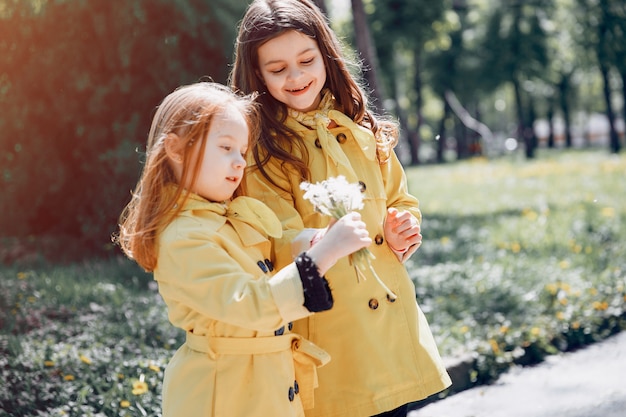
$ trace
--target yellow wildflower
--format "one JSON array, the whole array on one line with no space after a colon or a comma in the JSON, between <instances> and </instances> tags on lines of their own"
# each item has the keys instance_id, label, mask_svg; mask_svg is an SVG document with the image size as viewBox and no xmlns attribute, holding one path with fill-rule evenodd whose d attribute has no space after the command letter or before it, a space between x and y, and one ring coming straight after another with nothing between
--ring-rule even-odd
<instances>
[{"instance_id":1,"label":"yellow wildflower","mask_svg":"<svg viewBox=\"0 0 626 417\"><path fill-rule=\"evenodd\" d=\"M120 407L122 408L126 408L130 407L131 404L130 403L128 400L123 400L121 401L120 402Z\"/></svg>"},{"instance_id":2,"label":"yellow wildflower","mask_svg":"<svg viewBox=\"0 0 626 417\"><path fill-rule=\"evenodd\" d=\"M608 302L604 301L605 302L601 302L595 301L593 304L593 308L596 310L600 311L604 311L608 309Z\"/></svg>"},{"instance_id":3,"label":"yellow wildflower","mask_svg":"<svg viewBox=\"0 0 626 417\"><path fill-rule=\"evenodd\" d=\"M491 345L492 351L496 354L498 354L500 350L498 344L494 339L490 339L489 341L490 347Z\"/></svg>"},{"instance_id":4,"label":"yellow wildflower","mask_svg":"<svg viewBox=\"0 0 626 417\"><path fill-rule=\"evenodd\" d=\"M610 218L615 217L615 209L612 207L605 207L601 209L601 214L603 217L607 217Z\"/></svg>"},{"instance_id":5,"label":"yellow wildflower","mask_svg":"<svg viewBox=\"0 0 626 417\"><path fill-rule=\"evenodd\" d=\"M504 325L500 327L500 333L502 333L503 334L508 332L509 328L508 326Z\"/></svg>"},{"instance_id":6,"label":"yellow wildflower","mask_svg":"<svg viewBox=\"0 0 626 417\"><path fill-rule=\"evenodd\" d=\"M67 375L65 375L63 379L66 381L71 381L75 380L75 377L73 375L69 374Z\"/></svg>"},{"instance_id":7,"label":"yellow wildflower","mask_svg":"<svg viewBox=\"0 0 626 417\"><path fill-rule=\"evenodd\" d=\"M571 326L572 329L576 330L580 328L580 322L576 321L572 323Z\"/></svg>"},{"instance_id":8,"label":"yellow wildflower","mask_svg":"<svg viewBox=\"0 0 626 417\"><path fill-rule=\"evenodd\" d=\"M27 276L28 275L24 272L18 272L17 274L17 278L20 280L22 280L26 278Z\"/></svg>"},{"instance_id":9,"label":"yellow wildflower","mask_svg":"<svg viewBox=\"0 0 626 417\"><path fill-rule=\"evenodd\" d=\"M564 320L565 316L563 312L557 312L556 314L556 318L561 321Z\"/></svg>"},{"instance_id":10,"label":"yellow wildflower","mask_svg":"<svg viewBox=\"0 0 626 417\"><path fill-rule=\"evenodd\" d=\"M50 360L46 360L45 362L44 360L44 366L47 367L53 367L55 363L54 362Z\"/></svg>"},{"instance_id":11,"label":"yellow wildflower","mask_svg":"<svg viewBox=\"0 0 626 417\"><path fill-rule=\"evenodd\" d=\"M154 364L150 364L149 366L149 370L150 369L155 372L160 372L160 367Z\"/></svg>"},{"instance_id":12,"label":"yellow wildflower","mask_svg":"<svg viewBox=\"0 0 626 417\"><path fill-rule=\"evenodd\" d=\"M145 381L139 380L133 382L133 386L132 393L134 395L140 395L144 394L149 391L148 390L148 385Z\"/></svg>"},{"instance_id":13,"label":"yellow wildflower","mask_svg":"<svg viewBox=\"0 0 626 417\"><path fill-rule=\"evenodd\" d=\"M517 242L515 242L511 244L511 251L514 253L519 253L521 250L521 245Z\"/></svg>"},{"instance_id":14,"label":"yellow wildflower","mask_svg":"<svg viewBox=\"0 0 626 417\"><path fill-rule=\"evenodd\" d=\"M84 355L81 354L80 356L80 360L84 363L88 365L90 365L92 362L89 358Z\"/></svg>"},{"instance_id":15,"label":"yellow wildflower","mask_svg":"<svg viewBox=\"0 0 626 417\"><path fill-rule=\"evenodd\" d=\"M533 327L531 330L531 335L536 336L540 335L541 331L538 327Z\"/></svg>"}]
</instances>

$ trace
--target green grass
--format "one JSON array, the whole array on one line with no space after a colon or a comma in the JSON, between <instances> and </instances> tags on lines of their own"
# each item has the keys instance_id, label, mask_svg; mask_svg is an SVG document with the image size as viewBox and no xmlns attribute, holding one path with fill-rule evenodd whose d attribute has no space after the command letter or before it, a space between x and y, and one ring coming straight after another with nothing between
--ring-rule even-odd
<instances>
[{"instance_id":1,"label":"green grass","mask_svg":"<svg viewBox=\"0 0 626 417\"><path fill-rule=\"evenodd\" d=\"M489 382L513 363L527 364L539 361L547 354L575 348L606 337L625 326L626 280L626 156L611 156L601 152L544 152L534 161L506 160L488 161L480 159L452 165L411 168L407 173L411 192L419 198L424 218L422 228L425 242L408 265L417 288L418 300L428 317L442 354L447 358L473 354L478 358L472 378L477 382Z\"/></svg>"},{"instance_id":2,"label":"green grass","mask_svg":"<svg viewBox=\"0 0 626 417\"><path fill-rule=\"evenodd\" d=\"M416 284L418 300L427 316L444 358L472 355L476 360L470 376L476 384L490 382L513 363L528 364L542 360L546 355L592 343L624 328L626 324L626 156L611 156L601 152L541 152L535 161L507 159L491 161L477 160L439 166L426 166L407 169L411 192L419 198L424 216L422 227L425 243L407 265ZM182 339L182 334L168 323L165 307L150 276L129 261L122 258L64 266L37 264L0 266L0 416L159 416L162 371Z\"/></svg>"}]
</instances>

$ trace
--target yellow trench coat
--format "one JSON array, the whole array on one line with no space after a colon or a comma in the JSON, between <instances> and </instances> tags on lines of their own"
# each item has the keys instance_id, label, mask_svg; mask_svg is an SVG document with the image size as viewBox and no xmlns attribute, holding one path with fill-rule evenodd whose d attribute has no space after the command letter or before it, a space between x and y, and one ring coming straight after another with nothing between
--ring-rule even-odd
<instances>
[{"instance_id":1,"label":"yellow trench coat","mask_svg":"<svg viewBox=\"0 0 626 417\"><path fill-rule=\"evenodd\" d=\"M170 322L187 331L187 341L178 350L166 368L163 387L163 417L238 416L270 416L291 417L304 415L303 406L312 406L312 395L316 382L316 368L330 360L325 352L290 331L292 321L311 314L303 306L303 291L297 268L292 264L275 273L269 261L271 247L267 235L281 235L280 223L274 214L260 202L246 197L238 197L228 206L209 202L192 193L183 210L158 236L158 265L154 272L161 294L167 305Z\"/></svg>"},{"instance_id":2,"label":"yellow trench coat","mask_svg":"<svg viewBox=\"0 0 626 417\"><path fill-rule=\"evenodd\" d=\"M332 361L318 372L319 386L315 391L315 408L306 411L307 417L345 417L371 416L429 396L446 388L451 384L426 320L416 301L415 289L404 266L384 241L383 224L388 206L410 211L419 221L421 217L416 198L408 193L405 172L394 153L387 163L380 165L376 157L375 142L372 133L355 125L329 129L337 143L332 143L288 117L287 124L303 136L310 158L310 167L313 183L343 174L350 182L360 181L364 190L364 207L360 212L374 242L369 248L376 258L372 263L379 276L398 297L394 302L386 298L386 294L373 277L358 283L354 269L344 257L326 275L332 289L335 302L333 308L295 323L294 329L331 354ZM268 168L275 182L290 192L285 192L269 183L256 169L247 178L248 195L263 201L277 214L283 225L283 237L275 242L277 267L288 264L293 256L308 245L311 234L302 228L321 228L328 224L328 218L314 211L313 207L303 196L296 172L285 174L276 160L271 159ZM344 155L332 155L340 151Z\"/></svg>"}]
</instances>

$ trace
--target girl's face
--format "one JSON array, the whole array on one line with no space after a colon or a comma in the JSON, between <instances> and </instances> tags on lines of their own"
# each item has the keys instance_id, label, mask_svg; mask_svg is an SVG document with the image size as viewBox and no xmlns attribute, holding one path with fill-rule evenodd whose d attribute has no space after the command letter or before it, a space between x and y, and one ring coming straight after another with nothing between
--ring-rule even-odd
<instances>
[{"instance_id":1,"label":"girl's face","mask_svg":"<svg viewBox=\"0 0 626 417\"><path fill-rule=\"evenodd\" d=\"M246 164L244 156L248 147L249 131L247 123L241 112L232 107L228 107L214 115L206 141L204 153L199 160L201 167L194 187L192 191L208 200L219 202L230 199L241 182ZM197 143L195 147L196 151L200 148Z\"/></svg>"},{"instance_id":2,"label":"girl's face","mask_svg":"<svg viewBox=\"0 0 626 417\"><path fill-rule=\"evenodd\" d=\"M321 91L326 81L326 71L321 53L315 40L295 30L290 30L268 41L259 47L258 51L260 74L270 94L277 100L283 103L288 107L303 112L307 112L316 109L321 99Z\"/></svg>"}]
</instances>

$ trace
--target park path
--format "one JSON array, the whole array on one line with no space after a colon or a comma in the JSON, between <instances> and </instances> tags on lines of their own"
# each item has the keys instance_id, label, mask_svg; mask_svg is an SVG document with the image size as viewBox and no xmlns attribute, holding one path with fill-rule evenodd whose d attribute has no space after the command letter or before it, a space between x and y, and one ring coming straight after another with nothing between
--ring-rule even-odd
<instances>
[{"instance_id":1,"label":"park path","mask_svg":"<svg viewBox=\"0 0 626 417\"><path fill-rule=\"evenodd\" d=\"M494 385L475 387L409 412L408 417L626 417L626 330L603 341L576 351L550 356L541 364L531 367L516 367L501 376Z\"/></svg>"}]
</instances>

